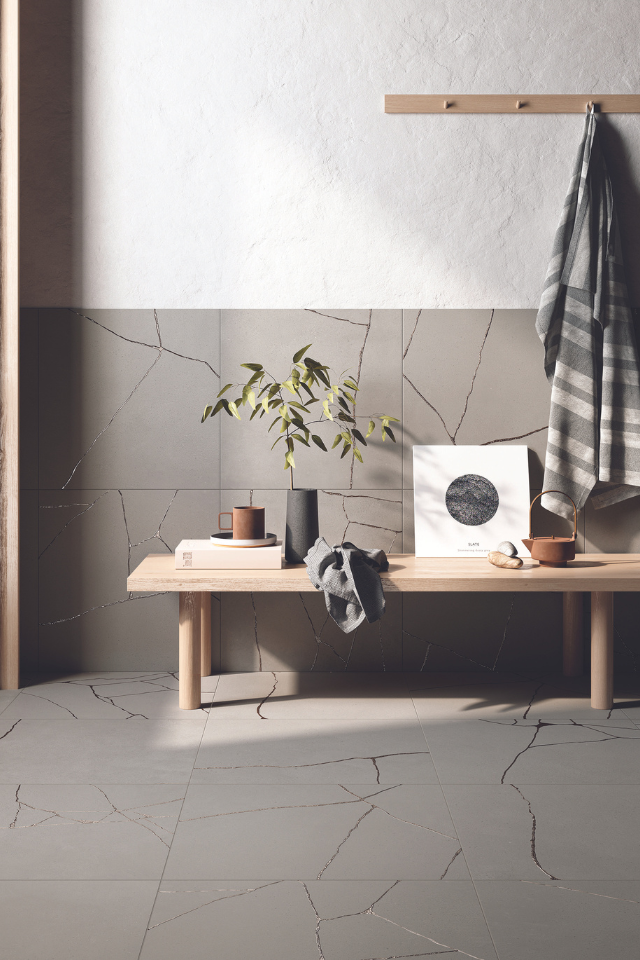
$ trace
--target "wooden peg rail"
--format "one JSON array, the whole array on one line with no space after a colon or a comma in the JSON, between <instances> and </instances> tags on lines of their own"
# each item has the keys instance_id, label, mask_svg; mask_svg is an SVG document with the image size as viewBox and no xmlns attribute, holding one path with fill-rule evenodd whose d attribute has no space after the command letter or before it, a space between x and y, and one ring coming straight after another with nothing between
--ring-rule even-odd
<instances>
[{"instance_id":1,"label":"wooden peg rail","mask_svg":"<svg viewBox=\"0 0 640 960\"><path fill-rule=\"evenodd\" d=\"M441 113L456 114L500 114L519 113L554 114L585 113L588 105L593 104L597 113L640 113L640 95L626 94L597 95L593 94L547 95L501 94L497 95L449 94L409 95L385 95L385 114L437 114Z\"/></svg>"}]
</instances>

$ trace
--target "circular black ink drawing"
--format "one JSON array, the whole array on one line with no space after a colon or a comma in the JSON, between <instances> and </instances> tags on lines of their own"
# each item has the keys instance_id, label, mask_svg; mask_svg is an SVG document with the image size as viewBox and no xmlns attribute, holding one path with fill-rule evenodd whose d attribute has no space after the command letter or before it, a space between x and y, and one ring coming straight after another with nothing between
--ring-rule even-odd
<instances>
[{"instance_id":1,"label":"circular black ink drawing","mask_svg":"<svg viewBox=\"0 0 640 960\"><path fill-rule=\"evenodd\" d=\"M467 526L477 526L488 522L495 516L499 505L499 498L497 490L491 482L482 476L470 474L457 477L449 486L445 495L445 501L448 512L455 521Z\"/></svg>"}]
</instances>

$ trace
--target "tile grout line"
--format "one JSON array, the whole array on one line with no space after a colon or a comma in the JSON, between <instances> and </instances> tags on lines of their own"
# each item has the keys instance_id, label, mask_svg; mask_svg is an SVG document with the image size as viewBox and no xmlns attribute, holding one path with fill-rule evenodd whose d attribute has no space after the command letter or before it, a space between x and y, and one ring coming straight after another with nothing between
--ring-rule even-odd
<instances>
[{"instance_id":1,"label":"tile grout line","mask_svg":"<svg viewBox=\"0 0 640 960\"><path fill-rule=\"evenodd\" d=\"M448 812L456 833L456 836L462 852L462 857L467 868L469 875L483 919L494 949L497 960L500 960L498 950L483 907L478 892L475 881L470 870L460 837L458 828L452 815L429 742L425 730L424 726L417 712L414 697L409 693L419 725L426 743L446 808Z\"/></svg>"},{"instance_id":2,"label":"tile grout line","mask_svg":"<svg viewBox=\"0 0 640 960\"><path fill-rule=\"evenodd\" d=\"M180 823L180 819L188 791L199 752L209 720L209 713L206 718L194 757L190 775L185 787L184 797L177 816L175 829L173 833L160 878L159 878L155 896L150 910L147 922L147 926L144 932L137 959L140 960L149 928L150 921L153 914L171 852L174 840ZM215 689L211 699L213 705L213 700L215 693Z\"/></svg>"}]
</instances>

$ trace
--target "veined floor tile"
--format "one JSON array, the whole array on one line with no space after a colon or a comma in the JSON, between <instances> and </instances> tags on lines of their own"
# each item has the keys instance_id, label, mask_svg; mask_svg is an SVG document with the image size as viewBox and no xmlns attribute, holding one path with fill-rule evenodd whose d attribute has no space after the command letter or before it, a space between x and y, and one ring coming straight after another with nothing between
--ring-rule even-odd
<instances>
[{"instance_id":1,"label":"veined floor tile","mask_svg":"<svg viewBox=\"0 0 640 960\"><path fill-rule=\"evenodd\" d=\"M472 884L468 881L241 881L166 881L161 884L140 960L173 960L177 956L187 956L192 960L210 960L212 954L230 960L319 960L358 960L362 958L419 957L443 954L496 960L496 955Z\"/></svg>"},{"instance_id":2,"label":"veined floor tile","mask_svg":"<svg viewBox=\"0 0 640 960\"><path fill-rule=\"evenodd\" d=\"M40 679L23 688L18 695L7 707L5 712L6 718L41 719L120 719L124 720L164 718L169 719L188 719L207 714L219 677L203 678L202 708L198 711L182 711L178 705L178 677L173 673L121 673L83 674L60 678Z\"/></svg>"},{"instance_id":3,"label":"veined floor tile","mask_svg":"<svg viewBox=\"0 0 640 960\"><path fill-rule=\"evenodd\" d=\"M567 884L555 883L544 879L534 883L495 881L477 882L476 888L500 957L512 960L625 960L636 957L640 940L640 882L585 882Z\"/></svg>"},{"instance_id":4,"label":"veined floor tile","mask_svg":"<svg viewBox=\"0 0 640 960\"><path fill-rule=\"evenodd\" d=\"M440 787L432 785L258 785L190 785L165 870L165 879L209 878L215 876L281 879L421 879L468 879L468 873Z\"/></svg>"},{"instance_id":5,"label":"veined floor tile","mask_svg":"<svg viewBox=\"0 0 640 960\"><path fill-rule=\"evenodd\" d=\"M439 783L418 721L330 720L272 720L266 723L258 719L245 720L217 720L207 724L192 776L191 783L337 783L347 781L360 784Z\"/></svg>"},{"instance_id":6,"label":"veined floor tile","mask_svg":"<svg viewBox=\"0 0 640 960\"><path fill-rule=\"evenodd\" d=\"M592 722L598 720L617 720L626 723L627 705L634 703L632 691L640 692L633 683L621 681L613 710L594 710L590 704L590 681L588 677L572 678L559 677L526 679L489 673L407 675L407 682L420 719L425 722L444 720L498 719L570 720Z\"/></svg>"},{"instance_id":7,"label":"veined floor tile","mask_svg":"<svg viewBox=\"0 0 640 960\"><path fill-rule=\"evenodd\" d=\"M17 690L0 690L0 714L2 714L16 697L20 692Z\"/></svg>"},{"instance_id":8,"label":"veined floor tile","mask_svg":"<svg viewBox=\"0 0 640 960\"><path fill-rule=\"evenodd\" d=\"M0 879L160 879L186 790L186 785L88 785L21 784L0 786Z\"/></svg>"},{"instance_id":9,"label":"veined floor tile","mask_svg":"<svg viewBox=\"0 0 640 960\"><path fill-rule=\"evenodd\" d=\"M540 683L539 680L477 672L456 674L407 674L407 686L414 702L418 715L422 721L457 720L469 720L481 718L521 718L525 713Z\"/></svg>"},{"instance_id":10,"label":"veined floor tile","mask_svg":"<svg viewBox=\"0 0 640 960\"><path fill-rule=\"evenodd\" d=\"M443 788L472 877L483 880L640 880L640 836L634 826L640 801L640 786L636 785L448 785Z\"/></svg>"},{"instance_id":11,"label":"veined floor tile","mask_svg":"<svg viewBox=\"0 0 640 960\"><path fill-rule=\"evenodd\" d=\"M158 885L156 881L0 881L0 927L2 931L2 950L5 957L13 960L104 960L137 960Z\"/></svg>"},{"instance_id":12,"label":"veined floor tile","mask_svg":"<svg viewBox=\"0 0 640 960\"><path fill-rule=\"evenodd\" d=\"M266 719L384 719L415 720L415 712L403 675L393 674L295 673L265 672L259 673L221 675L210 714L211 719L244 719L260 717Z\"/></svg>"},{"instance_id":13,"label":"veined floor tile","mask_svg":"<svg viewBox=\"0 0 640 960\"><path fill-rule=\"evenodd\" d=\"M638 728L627 719L595 720L590 722L521 720L514 720L428 721L423 723L427 744L441 783L635 783L640 783L640 738Z\"/></svg>"},{"instance_id":14,"label":"veined floor tile","mask_svg":"<svg viewBox=\"0 0 640 960\"><path fill-rule=\"evenodd\" d=\"M200 716L192 720L131 720L125 723L120 720L11 720L0 717L0 781L7 784L20 783L183 783L188 782L207 718Z\"/></svg>"}]
</instances>

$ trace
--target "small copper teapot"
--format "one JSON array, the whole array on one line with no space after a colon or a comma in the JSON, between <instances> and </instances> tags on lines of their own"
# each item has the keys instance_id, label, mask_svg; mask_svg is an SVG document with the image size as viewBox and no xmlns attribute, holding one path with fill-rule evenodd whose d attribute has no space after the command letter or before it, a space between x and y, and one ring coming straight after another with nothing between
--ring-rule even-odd
<instances>
[{"instance_id":1,"label":"small copper teapot","mask_svg":"<svg viewBox=\"0 0 640 960\"><path fill-rule=\"evenodd\" d=\"M529 513L530 525L529 539L523 539L522 542L530 552L532 558L539 561L540 565L554 567L566 567L567 562L575 559L575 548L577 533L577 511L574 500L562 491L554 490L544 491L535 497L531 504ZM539 537L533 538L531 530L531 520L532 508L536 501L546 493L558 492L565 496L571 501L574 511L574 531L572 537Z\"/></svg>"}]
</instances>

